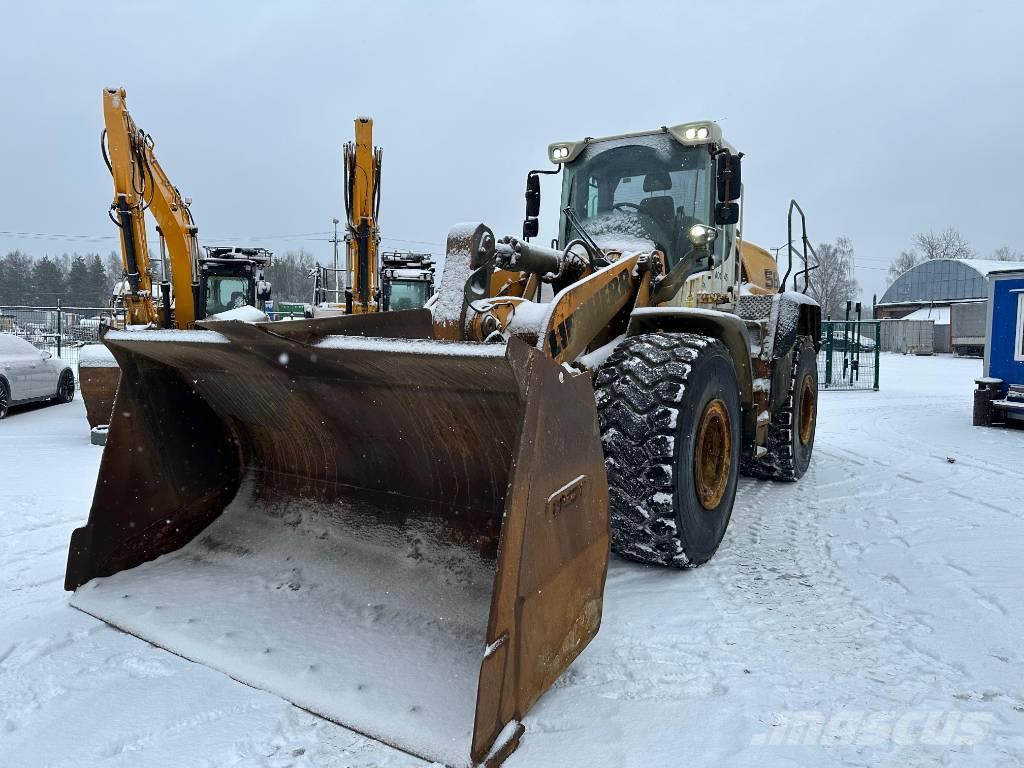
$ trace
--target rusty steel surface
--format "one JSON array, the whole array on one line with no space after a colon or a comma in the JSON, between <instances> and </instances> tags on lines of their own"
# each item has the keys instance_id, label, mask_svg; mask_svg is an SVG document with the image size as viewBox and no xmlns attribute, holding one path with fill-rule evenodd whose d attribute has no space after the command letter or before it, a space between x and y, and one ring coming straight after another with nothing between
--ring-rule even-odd
<instances>
[{"instance_id":1,"label":"rusty steel surface","mask_svg":"<svg viewBox=\"0 0 1024 768\"><path fill-rule=\"evenodd\" d=\"M86 408L87 420L91 428L110 423L112 409L120 375L120 368L112 366L96 367L84 363L79 365L79 383L81 395Z\"/></svg>"},{"instance_id":2,"label":"rusty steel surface","mask_svg":"<svg viewBox=\"0 0 1024 768\"><path fill-rule=\"evenodd\" d=\"M494 560L495 574L487 632L488 654L481 653L471 757L484 762L504 725L522 717L596 634L600 622L609 543L606 480L591 383L587 375L573 375L515 338L505 346L422 341L424 312L397 313L254 325L229 321L206 324L221 334L219 343L141 333L106 340L123 373L88 523L72 535L65 586L72 590L92 579L136 566L185 545L222 512L247 477L253 478L258 497L353 502L347 508L373 511L374 523L402 527L414 514L442 521L452 543ZM345 339L345 333L374 338L380 329L408 339ZM490 758L501 761L511 747Z\"/></svg>"}]
</instances>

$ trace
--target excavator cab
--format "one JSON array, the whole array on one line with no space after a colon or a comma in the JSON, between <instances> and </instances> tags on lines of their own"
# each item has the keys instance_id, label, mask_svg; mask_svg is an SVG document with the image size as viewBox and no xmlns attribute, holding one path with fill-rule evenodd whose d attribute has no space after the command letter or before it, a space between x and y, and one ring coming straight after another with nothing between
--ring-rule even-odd
<instances>
[{"instance_id":1,"label":"excavator cab","mask_svg":"<svg viewBox=\"0 0 1024 768\"><path fill-rule=\"evenodd\" d=\"M381 306L383 311L397 311L423 308L434 293L434 262L430 254L395 251L383 253L381 257L380 281L382 294Z\"/></svg>"},{"instance_id":2,"label":"excavator cab","mask_svg":"<svg viewBox=\"0 0 1024 768\"><path fill-rule=\"evenodd\" d=\"M199 265L196 304L198 318L204 318L247 305L260 308L270 299L271 287L265 278L265 270L271 264L272 252L262 248L218 247L206 247L206 256L199 259Z\"/></svg>"}]
</instances>

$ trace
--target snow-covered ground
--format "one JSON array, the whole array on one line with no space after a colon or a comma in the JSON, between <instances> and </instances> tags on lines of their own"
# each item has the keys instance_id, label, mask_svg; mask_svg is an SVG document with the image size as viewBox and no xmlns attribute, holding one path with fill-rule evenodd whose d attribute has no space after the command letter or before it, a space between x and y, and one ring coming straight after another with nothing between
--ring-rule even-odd
<instances>
[{"instance_id":1,"label":"snow-covered ground","mask_svg":"<svg viewBox=\"0 0 1024 768\"><path fill-rule=\"evenodd\" d=\"M688 573L646 568L612 558L599 636L526 718L527 736L507 766L894 766L927 765L1016 766L1024 765L1024 432L970 427L970 392L981 361L946 357L921 358L882 355L881 391L822 394L815 460L799 485L742 481L732 523L717 557L706 567ZM17 411L0 424L0 715L0 766L132 766L424 766L423 762L308 714L275 697L140 641L69 607L62 585L68 537L87 515L101 450L90 444L81 401L68 405Z\"/></svg>"}]
</instances>

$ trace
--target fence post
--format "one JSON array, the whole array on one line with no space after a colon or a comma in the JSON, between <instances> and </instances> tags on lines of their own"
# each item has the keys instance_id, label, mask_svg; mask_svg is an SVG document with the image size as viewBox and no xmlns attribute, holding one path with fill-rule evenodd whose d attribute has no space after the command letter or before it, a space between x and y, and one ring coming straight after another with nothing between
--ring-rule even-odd
<instances>
[{"instance_id":1,"label":"fence post","mask_svg":"<svg viewBox=\"0 0 1024 768\"><path fill-rule=\"evenodd\" d=\"M861 330L862 324L861 303L857 302L855 306L856 318L855 332L856 334L854 350L854 359L852 364L851 379L851 384L853 384L855 373L856 381L859 382L859 372L861 345Z\"/></svg>"},{"instance_id":2,"label":"fence post","mask_svg":"<svg viewBox=\"0 0 1024 768\"><path fill-rule=\"evenodd\" d=\"M831 322L826 322L826 342L825 346L826 352L826 380L825 384L826 388L830 387L832 379L832 358L833 336L833 326Z\"/></svg>"},{"instance_id":3,"label":"fence post","mask_svg":"<svg viewBox=\"0 0 1024 768\"><path fill-rule=\"evenodd\" d=\"M880 322L876 320L875 323L875 355L874 380L873 389L878 392L879 389L879 384L880 340Z\"/></svg>"},{"instance_id":4,"label":"fence post","mask_svg":"<svg viewBox=\"0 0 1024 768\"><path fill-rule=\"evenodd\" d=\"M62 347L62 340L63 330L61 300L59 296L56 301L57 311L57 358L61 357Z\"/></svg>"}]
</instances>

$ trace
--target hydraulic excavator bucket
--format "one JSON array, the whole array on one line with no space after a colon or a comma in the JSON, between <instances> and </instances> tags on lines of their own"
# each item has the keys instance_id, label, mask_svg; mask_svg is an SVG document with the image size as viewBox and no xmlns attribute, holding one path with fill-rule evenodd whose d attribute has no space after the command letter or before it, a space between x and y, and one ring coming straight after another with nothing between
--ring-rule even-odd
<instances>
[{"instance_id":1,"label":"hydraulic excavator bucket","mask_svg":"<svg viewBox=\"0 0 1024 768\"><path fill-rule=\"evenodd\" d=\"M415 755L453 765L498 764L516 747L524 714L591 640L599 627L608 549L607 490L591 384L516 339L506 345L433 341L429 312L417 311L280 323L209 322L203 331L110 332L105 339L122 369L89 522L72 535L66 579L75 606L131 633Z\"/></svg>"}]
</instances>

